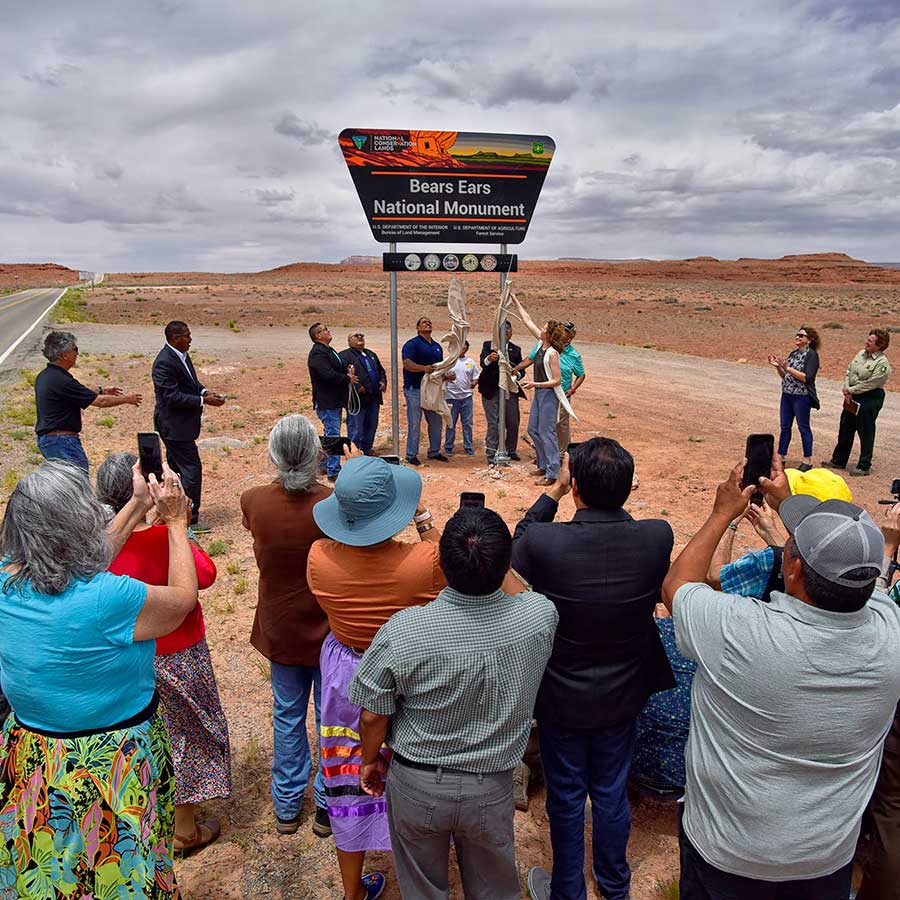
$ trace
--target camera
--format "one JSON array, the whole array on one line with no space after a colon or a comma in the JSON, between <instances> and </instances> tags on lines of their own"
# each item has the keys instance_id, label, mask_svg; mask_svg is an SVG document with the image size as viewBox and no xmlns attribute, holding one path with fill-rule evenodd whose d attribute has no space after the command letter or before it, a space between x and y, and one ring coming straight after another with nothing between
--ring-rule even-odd
<instances>
[{"instance_id":1,"label":"camera","mask_svg":"<svg viewBox=\"0 0 900 900\"><path fill-rule=\"evenodd\" d=\"M879 505L893 505L900 502L900 478L893 480L891 485L890 492L893 496L893 499L885 500L878 500Z\"/></svg>"}]
</instances>

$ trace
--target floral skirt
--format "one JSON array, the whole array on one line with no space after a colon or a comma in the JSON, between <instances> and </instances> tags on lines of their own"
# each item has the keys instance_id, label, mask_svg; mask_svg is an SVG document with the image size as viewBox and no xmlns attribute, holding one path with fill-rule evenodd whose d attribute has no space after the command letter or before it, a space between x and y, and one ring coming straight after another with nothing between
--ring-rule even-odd
<instances>
[{"instance_id":1,"label":"floral skirt","mask_svg":"<svg viewBox=\"0 0 900 900\"><path fill-rule=\"evenodd\" d=\"M173 868L173 774L166 726L158 713L148 721L132 727L75 738L50 738L20 727L12 715L7 718L0 737L0 900L26 900L151 898L155 900L173 900L180 897Z\"/></svg>"},{"instance_id":2,"label":"floral skirt","mask_svg":"<svg viewBox=\"0 0 900 900\"><path fill-rule=\"evenodd\" d=\"M222 710L207 642L202 640L196 644L174 654L157 656L155 660L157 687L161 701L160 709L169 731L175 778L175 804L198 803L211 799L229 797L232 788L230 747L227 721Z\"/></svg>"}]
</instances>

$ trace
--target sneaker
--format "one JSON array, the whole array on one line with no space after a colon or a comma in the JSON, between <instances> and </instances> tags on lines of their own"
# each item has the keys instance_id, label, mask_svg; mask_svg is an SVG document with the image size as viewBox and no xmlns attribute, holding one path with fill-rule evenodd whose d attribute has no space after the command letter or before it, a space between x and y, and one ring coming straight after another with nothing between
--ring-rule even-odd
<instances>
[{"instance_id":1,"label":"sneaker","mask_svg":"<svg viewBox=\"0 0 900 900\"><path fill-rule=\"evenodd\" d=\"M449 458L441 453L438 453L437 455L427 457L430 460L444 462L449 462Z\"/></svg>"},{"instance_id":2,"label":"sneaker","mask_svg":"<svg viewBox=\"0 0 900 900\"><path fill-rule=\"evenodd\" d=\"M513 792L515 808L521 811L527 811L529 805L528 792L528 788L530 777L530 771L526 763L522 762L515 767L513 774Z\"/></svg>"},{"instance_id":3,"label":"sneaker","mask_svg":"<svg viewBox=\"0 0 900 900\"><path fill-rule=\"evenodd\" d=\"M812 469L811 465L804 462L800 463L797 468L799 472L806 472Z\"/></svg>"},{"instance_id":4,"label":"sneaker","mask_svg":"<svg viewBox=\"0 0 900 900\"><path fill-rule=\"evenodd\" d=\"M205 534L211 532L211 527L206 521L198 520L197 522L191 523L190 528L196 534Z\"/></svg>"},{"instance_id":5,"label":"sneaker","mask_svg":"<svg viewBox=\"0 0 900 900\"><path fill-rule=\"evenodd\" d=\"M465 450L466 455L470 456L474 456L475 455L475 451L473 450Z\"/></svg>"},{"instance_id":6,"label":"sneaker","mask_svg":"<svg viewBox=\"0 0 900 900\"><path fill-rule=\"evenodd\" d=\"M509 459L513 461L521 461L521 458L517 452L513 451L508 453Z\"/></svg>"},{"instance_id":7,"label":"sneaker","mask_svg":"<svg viewBox=\"0 0 900 900\"><path fill-rule=\"evenodd\" d=\"M836 463L832 460L824 460L820 463L822 467L834 470L842 470L847 467L844 465L840 465Z\"/></svg>"},{"instance_id":8,"label":"sneaker","mask_svg":"<svg viewBox=\"0 0 900 900\"><path fill-rule=\"evenodd\" d=\"M300 815L298 812L297 816L290 819L284 819L276 815L276 830L279 834L288 835L296 833L299 827L300 821Z\"/></svg>"},{"instance_id":9,"label":"sneaker","mask_svg":"<svg viewBox=\"0 0 900 900\"><path fill-rule=\"evenodd\" d=\"M408 465L415 466L421 466L422 464L420 460L419 460L417 456L407 457L405 460Z\"/></svg>"},{"instance_id":10,"label":"sneaker","mask_svg":"<svg viewBox=\"0 0 900 900\"><path fill-rule=\"evenodd\" d=\"M533 867L528 871L527 880L527 887L531 900L549 900L551 880L550 875L541 867Z\"/></svg>"},{"instance_id":11,"label":"sneaker","mask_svg":"<svg viewBox=\"0 0 900 900\"><path fill-rule=\"evenodd\" d=\"M854 476L869 476L871 471L862 469L857 466L849 471L849 475Z\"/></svg>"},{"instance_id":12,"label":"sneaker","mask_svg":"<svg viewBox=\"0 0 900 900\"><path fill-rule=\"evenodd\" d=\"M385 876L381 873L370 873L363 876L361 880L366 893L366 900L376 900L383 892L385 885Z\"/></svg>"}]
</instances>

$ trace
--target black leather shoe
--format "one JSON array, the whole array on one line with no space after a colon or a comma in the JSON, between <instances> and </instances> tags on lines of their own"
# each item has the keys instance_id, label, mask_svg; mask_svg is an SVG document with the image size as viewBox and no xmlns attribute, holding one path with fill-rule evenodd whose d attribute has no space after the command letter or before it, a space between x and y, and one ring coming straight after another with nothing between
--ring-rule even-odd
<instances>
[{"instance_id":1,"label":"black leather shoe","mask_svg":"<svg viewBox=\"0 0 900 900\"><path fill-rule=\"evenodd\" d=\"M517 452L513 451L508 454L510 460L517 461L521 461L521 458Z\"/></svg>"},{"instance_id":2,"label":"black leather shoe","mask_svg":"<svg viewBox=\"0 0 900 900\"><path fill-rule=\"evenodd\" d=\"M421 461L415 456L413 457L406 457L405 460L408 465L414 466L418 466L422 465Z\"/></svg>"},{"instance_id":3,"label":"black leather shoe","mask_svg":"<svg viewBox=\"0 0 900 900\"><path fill-rule=\"evenodd\" d=\"M439 453L433 456L429 456L428 459L431 460L443 462L449 462L449 458L441 453Z\"/></svg>"}]
</instances>

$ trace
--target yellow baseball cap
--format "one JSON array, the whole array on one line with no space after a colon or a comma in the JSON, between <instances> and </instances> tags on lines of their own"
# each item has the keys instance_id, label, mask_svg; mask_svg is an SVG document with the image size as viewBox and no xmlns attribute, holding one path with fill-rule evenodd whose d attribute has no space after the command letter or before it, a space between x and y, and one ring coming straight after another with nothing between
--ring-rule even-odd
<instances>
[{"instance_id":1,"label":"yellow baseball cap","mask_svg":"<svg viewBox=\"0 0 900 900\"><path fill-rule=\"evenodd\" d=\"M797 469L790 468L785 471L793 495L809 495L823 502L830 500L842 500L853 503L851 491L843 478L833 471L823 468L814 468L802 473Z\"/></svg>"}]
</instances>

